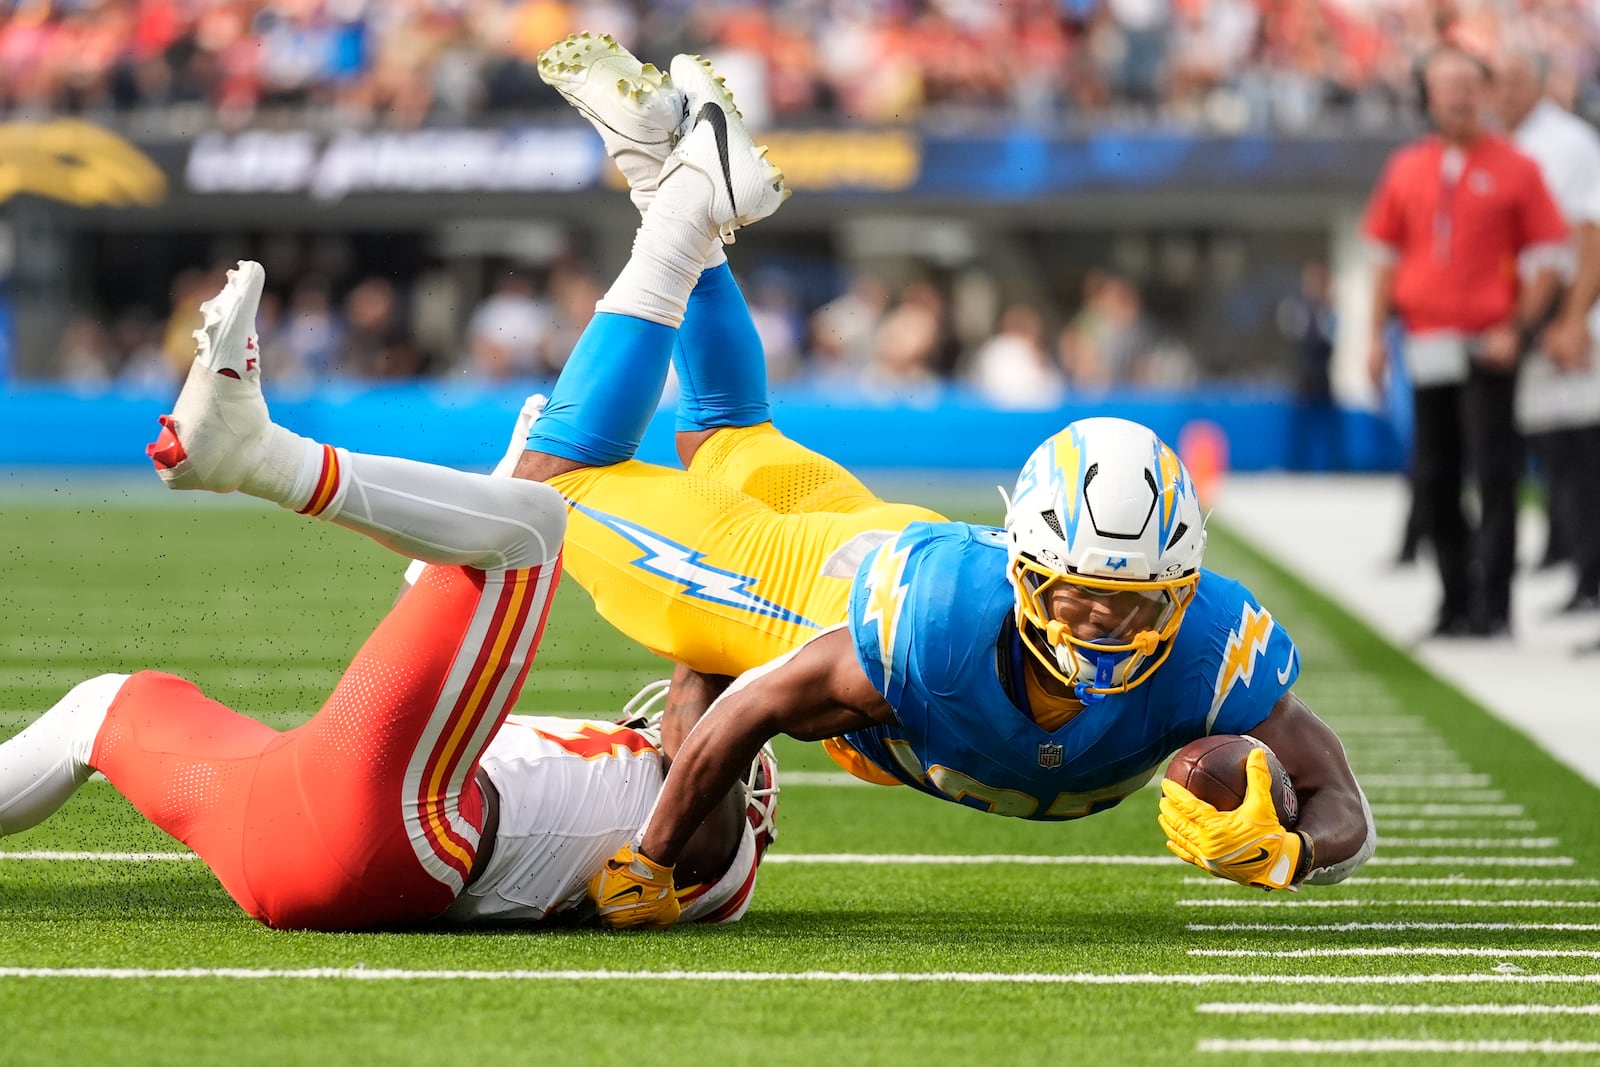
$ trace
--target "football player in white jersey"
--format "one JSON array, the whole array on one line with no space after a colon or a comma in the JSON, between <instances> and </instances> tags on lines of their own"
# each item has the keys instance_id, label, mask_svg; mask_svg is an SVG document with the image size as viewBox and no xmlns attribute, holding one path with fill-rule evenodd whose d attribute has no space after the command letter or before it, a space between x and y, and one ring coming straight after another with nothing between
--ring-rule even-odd
<instances>
[{"instance_id":1,"label":"football player in white jersey","mask_svg":"<svg viewBox=\"0 0 1600 1067\"><path fill-rule=\"evenodd\" d=\"M560 572L567 506L549 486L345 451L301 437L271 422L261 391L255 316L265 277L260 265L243 261L218 296L204 304L197 356L181 396L149 452L163 480L173 489L243 492L360 532L427 565L361 649L322 709L302 726L282 733L207 698L190 682L164 673L106 674L84 682L0 749L0 836L28 829L58 809L97 770L151 821L194 850L245 912L274 928L347 930L427 923L581 921L595 914L585 886L644 824L662 787L667 760L715 693L715 684L684 676L656 724L508 716L527 675ZM735 921L748 905L760 856L773 835L774 767L767 753L703 824L696 854L674 887L688 918Z\"/></svg>"}]
</instances>

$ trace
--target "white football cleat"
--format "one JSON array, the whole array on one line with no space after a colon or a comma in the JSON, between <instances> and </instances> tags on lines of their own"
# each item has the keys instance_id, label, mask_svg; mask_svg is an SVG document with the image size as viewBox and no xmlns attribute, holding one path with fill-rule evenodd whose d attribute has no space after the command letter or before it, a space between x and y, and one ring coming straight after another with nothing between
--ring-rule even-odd
<instances>
[{"instance_id":1,"label":"white football cleat","mask_svg":"<svg viewBox=\"0 0 1600 1067\"><path fill-rule=\"evenodd\" d=\"M711 234L731 244L735 230L771 215L790 194L780 170L766 159L767 148L754 145L723 79L716 75L709 62L696 55L678 55L671 62L671 77L688 101L690 127L664 165L659 180L661 187L688 170L703 175L709 194L703 211Z\"/></svg>"},{"instance_id":2,"label":"white football cleat","mask_svg":"<svg viewBox=\"0 0 1600 1067\"><path fill-rule=\"evenodd\" d=\"M518 416L506 451L491 472L491 476L510 477L518 462L526 451L528 437L534 423L539 418L548 402L548 397L543 394L531 394L524 402Z\"/></svg>"},{"instance_id":3,"label":"white football cleat","mask_svg":"<svg viewBox=\"0 0 1600 1067\"><path fill-rule=\"evenodd\" d=\"M159 417L163 432L147 449L160 477L172 489L223 492L237 491L265 460L271 420L260 389L260 350L254 322L264 283L264 270L257 262L241 260L218 295L202 303L203 326L194 332L198 350L172 414Z\"/></svg>"},{"instance_id":4,"label":"white football cleat","mask_svg":"<svg viewBox=\"0 0 1600 1067\"><path fill-rule=\"evenodd\" d=\"M684 94L672 84L670 77L651 64L643 64L608 34L574 34L538 54L538 75L590 121L602 139L607 154L621 171L640 210L645 210L656 189L662 165L685 130L687 113Z\"/></svg>"}]
</instances>

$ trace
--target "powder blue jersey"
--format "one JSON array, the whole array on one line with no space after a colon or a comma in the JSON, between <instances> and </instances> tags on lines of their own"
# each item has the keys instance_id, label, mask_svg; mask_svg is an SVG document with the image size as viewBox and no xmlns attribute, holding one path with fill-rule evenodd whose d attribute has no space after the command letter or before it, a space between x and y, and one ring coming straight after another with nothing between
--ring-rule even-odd
<instances>
[{"instance_id":1,"label":"powder blue jersey","mask_svg":"<svg viewBox=\"0 0 1600 1067\"><path fill-rule=\"evenodd\" d=\"M1205 570L1167 658L1141 685L1090 704L1056 731L1041 729L1019 705L1024 651L1014 621L1014 598L1003 531L968 524L917 522L864 558L853 580L847 618L859 663L896 713L897 723L848 733L844 739L891 776L925 792L989 812L1031 819L1071 819L1108 808L1151 779L1171 752L1209 733L1245 733L1261 723L1298 676L1298 655L1290 637L1239 582Z\"/></svg>"}]
</instances>

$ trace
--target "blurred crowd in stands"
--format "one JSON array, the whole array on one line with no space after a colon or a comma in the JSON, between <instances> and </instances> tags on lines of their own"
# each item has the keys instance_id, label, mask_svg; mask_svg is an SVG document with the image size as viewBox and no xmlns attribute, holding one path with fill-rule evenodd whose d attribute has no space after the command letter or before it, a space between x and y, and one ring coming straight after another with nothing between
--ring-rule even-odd
<instances>
[{"instance_id":1,"label":"blurred crowd in stands","mask_svg":"<svg viewBox=\"0 0 1600 1067\"><path fill-rule=\"evenodd\" d=\"M977 0L223 0L0 0L0 115L87 114L98 118L179 122L186 129L278 121L316 125L408 127L516 117L561 106L539 83L534 66L537 51L571 31L602 29L660 61L677 51L713 52L754 122L854 121L880 123L1010 117L1022 122L1171 121L1222 130L1383 128L1415 108L1413 58L1446 37L1469 46L1515 37L1552 58L1557 93L1584 105L1593 86L1600 33L1595 5L1565 0Z\"/></svg>"},{"instance_id":2,"label":"blurred crowd in stands","mask_svg":"<svg viewBox=\"0 0 1600 1067\"><path fill-rule=\"evenodd\" d=\"M876 275L860 274L835 298L807 310L792 279L778 271L757 269L744 285L752 316L765 345L772 380L898 397L914 396L948 382L965 383L1000 407L1051 408L1068 395L1128 384L1176 388L1194 382L1200 371L1187 348L1156 328L1134 283L1117 273L1092 269L1083 280L1080 301L1064 313L1026 303L1002 304L992 285L954 286L919 279L894 287ZM549 269L494 271L481 300L463 304L448 272L427 272L404 284L383 276L364 276L338 290L317 275L300 275L287 290L268 287L258 319L262 347L278 387L315 386L343 380L392 381L427 377L444 381L491 384L553 377L564 363L603 289L593 272L574 262L562 262ZM186 270L173 281L170 305L159 313L137 307L113 314L85 313L73 319L55 361L62 379L86 385L169 386L179 383L192 358L198 305L222 284L222 266L210 271Z\"/></svg>"}]
</instances>

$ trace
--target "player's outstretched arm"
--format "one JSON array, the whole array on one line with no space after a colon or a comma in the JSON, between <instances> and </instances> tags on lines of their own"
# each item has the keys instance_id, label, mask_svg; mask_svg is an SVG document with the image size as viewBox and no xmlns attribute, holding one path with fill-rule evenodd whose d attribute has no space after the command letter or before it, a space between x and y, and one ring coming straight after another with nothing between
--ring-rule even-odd
<instances>
[{"instance_id":1,"label":"player's outstretched arm","mask_svg":"<svg viewBox=\"0 0 1600 1067\"><path fill-rule=\"evenodd\" d=\"M714 704L685 741L672 763L660 799L640 845L622 849L589 884L604 924L615 927L664 927L676 920L677 901L661 887L671 885L672 870L694 830L748 767L762 745L781 732L802 740L818 740L894 719L893 712L859 666L848 632L842 629L823 634L795 652L741 675Z\"/></svg>"},{"instance_id":2,"label":"player's outstretched arm","mask_svg":"<svg viewBox=\"0 0 1600 1067\"><path fill-rule=\"evenodd\" d=\"M1341 882L1369 858L1377 842L1372 816L1336 733L1292 693L1285 693L1266 720L1250 733L1271 748L1291 778L1299 804L1299 820L1296 827L1304 842L1304 855L1300 864L1304 880L1316 885Z\"/></svg>"}]
</instances>

